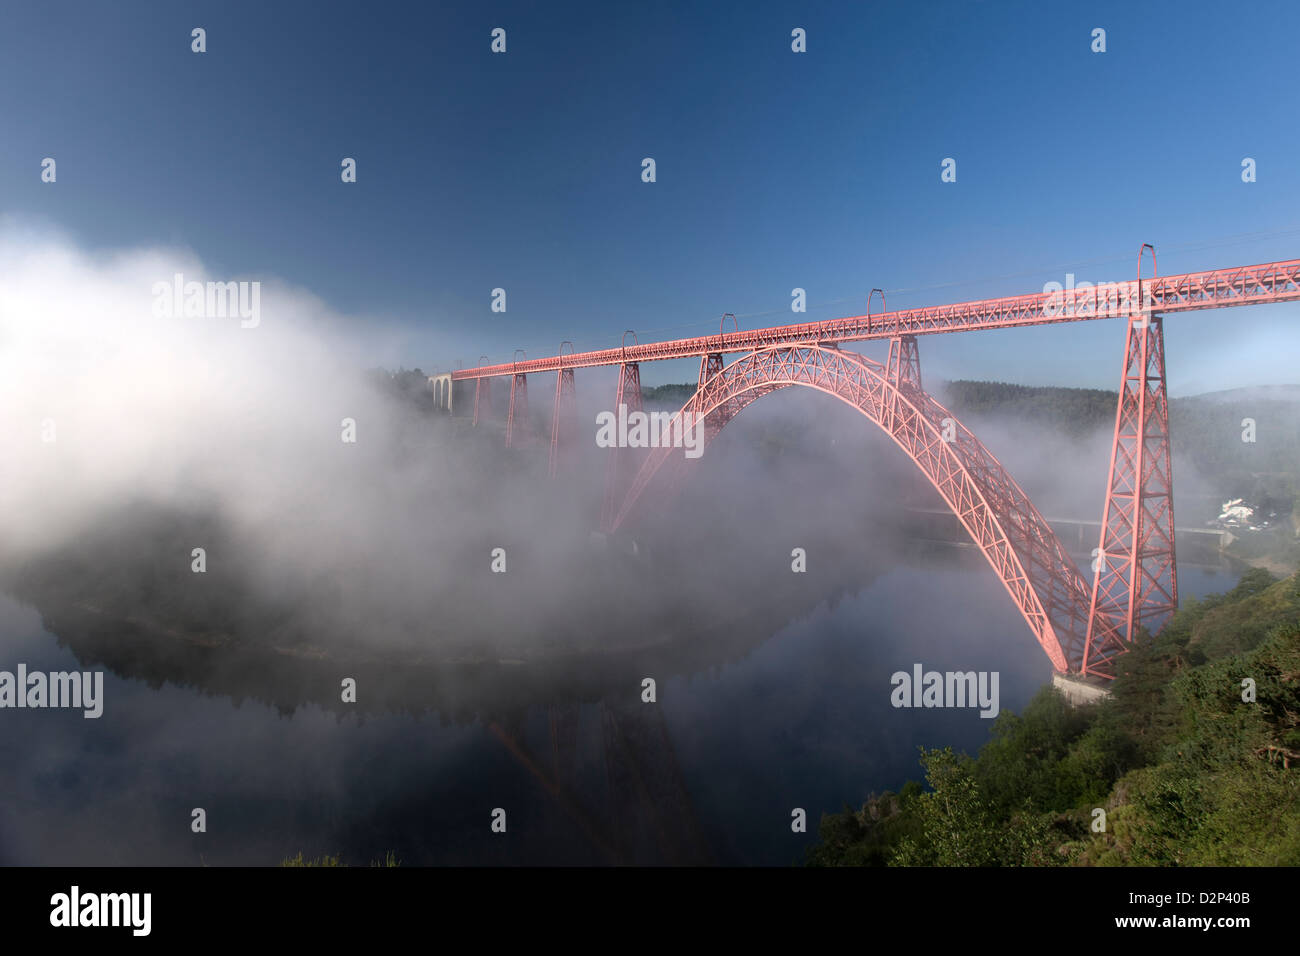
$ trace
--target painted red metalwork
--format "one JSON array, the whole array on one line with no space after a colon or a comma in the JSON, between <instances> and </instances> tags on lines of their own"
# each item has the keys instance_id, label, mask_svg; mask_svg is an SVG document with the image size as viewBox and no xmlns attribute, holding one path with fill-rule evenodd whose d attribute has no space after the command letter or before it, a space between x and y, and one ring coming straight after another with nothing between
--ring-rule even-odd
<instances>
[{"instance_id":1,"label":"painted red metalwork","mask_svg":"<svg viewBox=\"0 0 1300 956\"><path fill-rule=\"evenodd\" d=\"M816 346L761 349L734 362L711 380L677 414L672 425L677 428L684 413L703 415L738 398L742 408L776 389L796 385L810 387L845 401L886 432L923 472L953 511L1000 578L1057 671L1063 672L1080 667L1087 632L1089 592L1086 582L1044 518L992 454L936 400L916 389L895 387L885 367L852 351ZM667 461L685 462L682 449L660 447L650 451L609 529L616 530L628 521L651 480ZM1094 673L1107 677L1110 654L1095 662ZM1113 639L1107 650L1121 649L1112 622L1105 622Z\"/></svg>"},{"instance_id":2,"label":"painted red metalwork","mask_svg":"<svg viewBox=\"0 0 1300 956\"><path fill-rule=\"evenodd\" d=\"M553 410L549 464L549 475L553 478L557 475L559 450L562 430L566 438L571 430L576 400L576 391L573 368L562 368L557 371L556 387ZM574 349L572 342L565 340L559 347L558 354L563 354L564 345L569 345L571 355Z\"/></svg>"},{"instance_id":3,"label":"painted red metalwork","mask_svg":"<svg viewBox=\"0 0 1300 956\"><path fill-rule=\"evenodd\" d=\"M706 384L724 368L725 363L723 354L719 351L707 353L701 357L700 370L696 390L704 388ZM721 430L740 408L734 401L717 408L706 418L704 426L711 436ZM735 314L727 313L721 317L719 324L719 344L726 334L725 320L730 317L733 322L733 331L738 331L738 324Z\"/></svg>"},{"instance_id":4,"label":"painted red metalwork","mask_svg":"<svg viewBox=\"0 0 1300 956\"><path fill-rule=\"evenodd\" d=\"M893 387L922 391L922 385L916 336L906 335L891 339L886 366L886 374Z\"/></svg>"},{"instance_id":5,"label":"painted red metalwork","mask_svg":"<svg viewBox=\"0 0 1300 956\"><path fill-rule=\"evenodd\" d=\"M475 383L475 394L472 424L477 427L480 417L480 405L485 412L490 408L491 398L491 379L479 377ZM480 356L480 364L487 356Z\"/></svg>"},{"instance_id":6,"label":"painted red metalwork","mask_svg":"<svg viewBox=\"0 0 1300 956\"><path fill-rule=\"evenodd\" d=\"M880 289L872 289L866 316L727 333L724 318L717 335L641 345L611 349L453 371L452 380L476 379L474 423L478 423L480 396L493 376L513 376L506 442L510 445L517 402L526 408L526 373L557 370L557 410L565 374L579 367L620 366L616 405L640 410L639 362L698 356L701 360L698 392L682 411L703 415L706 444L746 405L774 389L797 384L813 387L848 401L892 435L935 484L1000 575L1052 661L1089 676L1113 677L1115 659L1143 629L1152 634L1178 605L1177 572L1174 547L1171 458L1162 315L1169 313L1300 300L1300 260L1160 277L1151 245L1141 247L1136 281L888 312ZM916 335L1094 320L1114 317L1127 318L1127 341L1098 557L1090 589L1028 499L992 455L922 389ZM611 454L601 526L609 531L619 527L667 456L666 448L651 451L617 510L624 456ZM889 338L889 356L885 367L839 348L844 342ZM1143 281L1140 268L1146 249L1152 252L1154 276ZM724 366L725 353L750 353L732 366ZM932 443L936 422L944 429L940 447ZM825 375L830 367L848 377L838 383ZM875 292L881 293L882 313L871 313ZM552 471L558 440L553 421Z\"/></svg>"},{"instance_id":7,"label":"painted red metalwork","mask_svg":"<svg viewBox=\"0 0 1300 956\"><path fill-rule=\"evenodd\" d=\"M1086 288L1030 294L743 331L717 336L706 336L543 358L514 365L507 363L452 372L454 380L556 370L561 367L588 367L701 356L710 353L735 353L775 346L887 339L906 334L918 335L1055 324L1126 316L1131 283L1123 282L1107 288ZM1164 314L1189 311L1300 300L1300 259L1170 276L1151 280L1145 287L1153 312Z\"/></svg>"},{"instance_id":8,"label":"painted red metalwork","mask_svg":"<svg viewBox=\"0 0 1300 956\"><path fill-rule=\"evenodd\" d=\"M636 449L623 448L616 445L608 450L607 469L601 521L602 529L609 526L622 489L626 486L625 472L630 469L628 463ZM642 410L642 399L639 375L639 363L626 361L619 366L619 376L614 405L614 414L620 422L625 416ZM624 334L624 343L628 334L633 334L635 347L636 337L635 331L627 330Z\"/></svg>"},{"instance_id":9,"label":"painted red metalwork","mask_svg":"<svg viewBox=\"0 0 1300 956\"><path fill-rule=\"evenodd\" d=\"M1132 642L1142 627L1154 635L1178 604L1171 456L1162 318L1145 309L1133 313L1129 321L1099 549L1094 562L1094 578L1090 605L1092 616L1104 615L1119 621L1121 637ZM1088 674L1093 662L1094 640L1091 628L1080 672ZM1155 252L1146 244L1139 253L1139 287L1143 252L1150 248L1155 269Z\"/></svg>"},{"instance_id":10,"label":"painted red metalwork","mask_svg":"<svg viewBox=\"0 0 1300 956\"><path fill-rule=\"evenodd\" d=\"M509 405L506 428L505 443L508 448L513 446L515 423L517 417L526 426L528 409L526 372L514 371L512 375ZM527 354L521 349L515 349L516 357L522 353Z\"/></svg>"},{"instance_id":11,"label":"painted red metalwork","mask_svg":"<svg viewBox=\"0 0 1300 956\"><path fill-rule=\"evenodd\" d=\"M888 310L883 289L873 288L869 294L868 299L868 305L866 317L866 326L869 332L872 330L872 321L871 304L876 294L879 293L881 301L881 307L882 313Z\"/></svg>"}]
</instances>

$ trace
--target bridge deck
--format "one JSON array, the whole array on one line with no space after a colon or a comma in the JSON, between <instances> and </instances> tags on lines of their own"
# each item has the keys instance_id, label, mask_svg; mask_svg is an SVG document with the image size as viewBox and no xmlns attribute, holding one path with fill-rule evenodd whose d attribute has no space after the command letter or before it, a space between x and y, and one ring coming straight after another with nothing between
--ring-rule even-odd
<instances>
[{"instance_id":1,"label":"bridge deck","mask_svg":"<svg viewBox=\"0 0 1300 956\"><path fill-rule=\"evenodd\" d=\"M702 356L707 354L740 352L778 345L827 344L920 335L1084 321L1125 316L1141 306L1159 314L1300 300L1300 259L1169 276L1126 282L848 317L592 351L458 370L452 373L453 380L460 380Z\"/></svg>"}]
</instances>

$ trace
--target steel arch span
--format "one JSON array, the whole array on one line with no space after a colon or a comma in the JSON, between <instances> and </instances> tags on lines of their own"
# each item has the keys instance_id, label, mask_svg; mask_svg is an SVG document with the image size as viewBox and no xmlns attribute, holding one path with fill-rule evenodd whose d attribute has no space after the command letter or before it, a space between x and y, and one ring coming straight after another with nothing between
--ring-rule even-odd
<instances>
[{"instance_id":1,"label":"steel arch span","mask_svg":"<svg viewBox=\"0 0 1300 956\"><path fill-rule=\"evenodd\" d=\"M687 412L704 421L702 441L707 445L735 414L771 391L790 386L807 386L846 402L887 433L923 473L958 518L999 577L1057 672L1114 677L1114 657L1128 649L1111 617L1100 618L1088 647L1091 589L1047 523L1012 477L983 444L920 386L917 364L908 360L909 349L914 357L915 343L906 337L893 341L887 367L854 352L818 345L776 346L758 349L722 369L702 370L700 389L674 417L673 428L680 427ZM653 478L667 461L684 462L682 450L664 446L649 450L608 528L614 531L626 523Z\"/></svg>"}]
</instances>

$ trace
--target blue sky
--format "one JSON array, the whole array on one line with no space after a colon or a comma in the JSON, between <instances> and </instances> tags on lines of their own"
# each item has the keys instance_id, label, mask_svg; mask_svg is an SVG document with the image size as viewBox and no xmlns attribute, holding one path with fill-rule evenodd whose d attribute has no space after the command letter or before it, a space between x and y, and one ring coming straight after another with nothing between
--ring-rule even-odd
<instances>
[{"instance_id":1,"label":"blue sky","mask_svg":"<svg viewBox=\"0 0 1300 956\"><path fill-rule=\"evenodd\" d=\"M870 288L884 287L891 308L1035 291L1071 272L1088 281L1132 278L1140 243L1155 243L1162 274L1300 257L1300 131L1291 119L1300 10L1294 3L1235 5L1177 3L619 4L504 3L341 5L314 3L93 3L7 3L0 13L0 216L51 225L93 250L165 243L192 249L220 277L275 275L310 290L350 318L356 332L397 326L402 338L356 360L443 369L483 353L500 362L520 346L536 358L570 338L581 349L614 345L630 327L642 341L715 331L721 312L737 312L742 328L864 312ZM1114 388L1118 380L1123 328L1114 321L922 340L926 375ZM1167 335L1173 393L1300 380L1300 304L1171 317ZM686 362L645 367L645 382L687 381L696 371ZM58 183L40 183L40 160L57 158ZM340 182L342 157L357 158L358 183ZM807 315L789 312L793 287L807 289ZM190 52L190 29L207 29L207 53ZM489 52L493 27L507 30L507 53ZM942 158L957 159L957 183L940 182ZM492 288L507 289L508 312L490 311ZM806 29L808 53L790 51L792 28ZM1242 158L1256 159L1258 182L1241 182ZM1090 51L1092 28L1106 29L1106 53ZM657 182L641 182L642 158L656 159Z\"/></svg>"}]
</instances>

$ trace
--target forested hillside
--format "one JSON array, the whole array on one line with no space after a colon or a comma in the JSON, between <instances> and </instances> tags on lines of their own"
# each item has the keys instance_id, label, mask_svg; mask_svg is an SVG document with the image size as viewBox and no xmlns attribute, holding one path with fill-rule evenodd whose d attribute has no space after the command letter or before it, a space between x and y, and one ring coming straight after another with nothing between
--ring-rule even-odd
<instances>
[{"instance_id":1,"label":"forested hillside","mask_svg":"<svg viewBox=\"0 0 1300 956\"><path fill-rule=\"evenodd\" d=\"M975 758L946 749L922 750L920 763L926 779L868 799L859 809L823 817L808 865L1300 865L1300 575L1275 582L1266 570L1252 569L1229 594L1186 603L1159 635L1126 655L1110 700L1075 710L1049 685L1019 715L1005 712L995 722L989 740Z\"/></svg>"}]
</instances>

